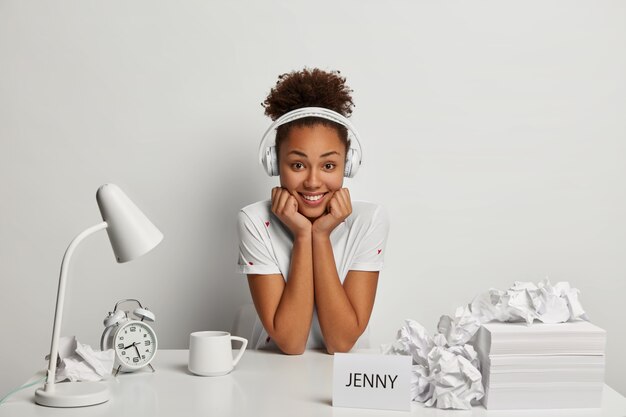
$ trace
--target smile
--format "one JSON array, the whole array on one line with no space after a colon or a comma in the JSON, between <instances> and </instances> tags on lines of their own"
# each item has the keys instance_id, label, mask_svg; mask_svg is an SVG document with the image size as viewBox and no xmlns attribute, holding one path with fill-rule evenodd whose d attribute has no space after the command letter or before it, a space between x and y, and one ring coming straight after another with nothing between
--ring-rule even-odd
<instances>
[{"instance_id":1,"label":"smile","mask_svg":"<svg viewBox=\"0 0 626 417\"><path fill-rule=\"evenodd\" d=\"M328 193L315 194L307 195L300 193L299 193L302 198L307 205L316 205L320 203L323 199L323 197Z\"/></svg>"}]
</instances>

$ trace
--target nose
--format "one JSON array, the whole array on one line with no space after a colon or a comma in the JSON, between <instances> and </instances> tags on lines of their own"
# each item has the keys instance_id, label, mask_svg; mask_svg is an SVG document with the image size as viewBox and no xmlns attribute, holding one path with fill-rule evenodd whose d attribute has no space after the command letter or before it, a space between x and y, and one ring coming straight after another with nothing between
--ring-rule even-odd
<instances>
[{"instance_id":1,"label":"nose","mask_svg":"<svg viewBox=\"0 0 626 417\"><path fill-rule=\"evenodd\" d=\"M306 189L315 189L320 187L321 183L319 173L316 169L312 169L308 171L307 176L303 184Z\"/></svg>"}]
</instances>

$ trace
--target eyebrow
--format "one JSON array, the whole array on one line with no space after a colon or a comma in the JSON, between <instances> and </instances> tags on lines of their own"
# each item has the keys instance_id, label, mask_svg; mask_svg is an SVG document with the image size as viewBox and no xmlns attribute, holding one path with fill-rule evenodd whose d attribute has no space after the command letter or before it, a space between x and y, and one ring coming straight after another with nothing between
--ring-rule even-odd
<instances>
[{"instance_id":1,"label":"eyebrow","mask_svg":"<svg viewBox=\"0 0 626 417\"><path fill-rule=\"evenodd\" d=\"M303 157L308 158L307 154L301 151L295 150L293 150L288 153L290 154L295 154ZM340 155L339 152L335 151L330 151L320 155L320 158L326 157L334 154L339 155Z\"/></svg>"}]
</instances>

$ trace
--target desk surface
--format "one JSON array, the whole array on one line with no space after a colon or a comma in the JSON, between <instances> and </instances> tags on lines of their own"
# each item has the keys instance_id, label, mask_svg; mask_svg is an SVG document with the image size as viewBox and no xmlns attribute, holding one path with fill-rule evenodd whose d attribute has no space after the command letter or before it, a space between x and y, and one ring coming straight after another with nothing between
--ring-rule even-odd
<instances>
[{"instance_id":1,"label":"desk surface","mask_svg":"<svg viewBox=\"0 0 626 417\"><path fill-rule=\"evenodd\" d=\"M70 409L60 409L41 407L34 403L35 386L17 393L0 406L0 417L59 416L135 416L248 416L334 416L339 417L362 416L397 416L406 415L433 416L546 417L626 417L626 399L608 386L604 386L602 409L535 410L523 411L488 411L481 406L475 407L470 411L447 411L428 408L418 403L412 403L411 412L407 412L338 408L332 407L332 356L317 351L307 351L303 356L288 356L269 352L247 351L235 370L229 375L218 377L197 377L187 371L188 350L161 350L153 362L157 372L143 371L132 374L121 374L111 381L111 398L107 403L90 407ZM42 378L43 372L32 379Z\"/></svg>"}]
</instances>

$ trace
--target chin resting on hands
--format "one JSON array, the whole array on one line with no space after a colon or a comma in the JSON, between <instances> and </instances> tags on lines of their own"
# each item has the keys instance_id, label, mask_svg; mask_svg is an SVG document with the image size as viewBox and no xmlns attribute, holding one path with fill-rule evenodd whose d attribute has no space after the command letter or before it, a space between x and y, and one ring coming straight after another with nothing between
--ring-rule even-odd
<instances>
[{"instance_id":1,"label":"chin resting on hands","mask_svg":"<svg viewBox=\"0 0 626 417\"><path fill-rule=\"evenodd\" d=\"M347 188L341 188L333 193L327 207L327 214L320 217L313 223L313 232L321 234L329 234L352 213L351 199L349 191Z\"/></svg>"},{"instance_id":2,"label":"chin resting on hands","mask_svg":"<svg viewBox=\"0 0 626 417\"><path fill-rule=\"evenodd\" d=\"M281 187L274 187L272 190L271 205L271 211L278 217L280 221L284 223L295 236L303 232L310 232L311 228L311 222L304 216L298 212L298 204L296 198L287 190Z\"/></svg>"}]
</instances>

